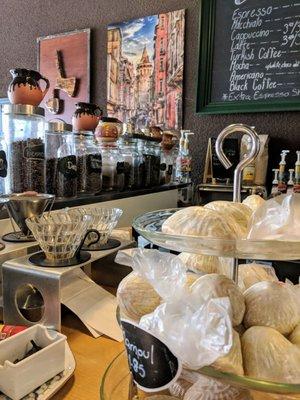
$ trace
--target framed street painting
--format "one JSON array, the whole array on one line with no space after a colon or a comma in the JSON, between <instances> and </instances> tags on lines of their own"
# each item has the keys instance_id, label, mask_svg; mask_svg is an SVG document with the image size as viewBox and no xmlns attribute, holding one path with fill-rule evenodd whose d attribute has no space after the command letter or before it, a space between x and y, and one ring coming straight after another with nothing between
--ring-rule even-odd
<instances>
[{"instance_id":1,"label":"framed street painting","mask_svg":"<svg viewBox=\"0 0 300 400\"><path fill-rule=\"evenodd\" d=\"M38 68L42 75L46 76L50 82L50 88L41 105L46 111L46 120L58 117L70 123L77 102L90 102L90 29L80 30L37 38L38 48Z\"/></svg>"},{"instance_id":2,"label":"framed street painting","mask_svg":"<svg viewBox=\"0 0 300 400\"><path fill-rule=\"evenodd\" d=\"M185 9L166 13L108 25L107 63L108 67L107 84L107 112L110 117L115 117L124 122L131 122L138 130L150 126L158 126L164 129L182 129L182 100L183 86L184 52Z\"/></svg>"},{"instance_id":3,"label":"framed street painting","mask_svg":"<svg viewBox=\"0 0 300 400\"><path fill-rule=\"evenodd\" d=\"M202 0L201 11L200 53L197 101L197 112L204 114L210 114L296 110L300 110L300 2L292 0Z\"/></svg>"}]
</instances>

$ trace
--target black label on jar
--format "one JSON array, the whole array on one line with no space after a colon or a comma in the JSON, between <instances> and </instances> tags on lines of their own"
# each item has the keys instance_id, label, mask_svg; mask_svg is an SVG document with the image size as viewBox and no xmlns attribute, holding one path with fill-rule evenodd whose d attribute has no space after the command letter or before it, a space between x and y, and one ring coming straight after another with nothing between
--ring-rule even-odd
<instances>
[{"instance_id":1,"label":"black label on jar","mask_svg":"<svg viewBox=\"0 0 300 400\"><path fill-rule=\"evenodd\" d=\"M161 165L160 163L160 170L162 171L166 171L167 166L166 163L162 163Z\"/></svg>"},{"instance_id":2,"label":"black label on jar","mask_svg":"<svg viewBox=\"0 0 300 400\"><path fill-rule=\"evenodd\" d=\"M168 165L167 173L168 175L172 175L173 169L173 165Z\"/></svg>"},{"instance_id":3,"label":"black label on jar","mask_svg":"<svg viewBox=\"0 0 300 400\"><path fill-rule=\"evenodd\" d=\"M172 383L178 379L182 369L180 362L167 346L157 338L148 332L142 329L132 322L127 320L121 320L124 337L124 341L128 359L129 366L134 380L139 388L147 392L157 392L168 388Z\"/></svg>"},{"instance_id":4,"label":"black label on jar","mask_svg":"<svg viewBox=\"0 0 300 400\"><path fill-rule=\"evenodd\" d=\"M5 178L7 175L7 160L5 151L1 150L0 153L0 177Z\"/></svg>"},{"instance_id":5,"label":"black label on jar","mask_svg":"<svg viewBox=\"0 0 300 400\"><path fill-rule=\"evenodd\" d=\"M101 174L102 170L102 158L100 154L92 154L87 156L87 165L88 173L97 173Z\"/></svg>"},{"instance_id":6,"label":"black label on jar","mask_svg":"<svg viewBox=\"0 0 300 400\"><path fill-rule=\"evenodd\" d=\"M117 164L116 168L117 174L123 174L125 170L125 163L123 162L117 162Z\"/></svg>"},{"instance_id":7,"label":"black label on jar","mask_svg":"<svg viewBox=\"0 0 300 400\"><path fill-rule=\"evenodd\" d=\"M24 158L32 160L44 160L45 156L44 144L42 142L41 144L33 145L26 146L24 149Z\"/></svg>"},{"instance_id":8,"label":"black label on jar","mask_svg":"<svg viewBox=\"0 0 300 400\"><path fill-rule=\"evenodd\" d=\"M63 174L66 179L74 179L77 177L77 173L76 156L72 155L66 157L64 157L58 160L58 171L62 174Z\"/></svg>"}]
</instances>

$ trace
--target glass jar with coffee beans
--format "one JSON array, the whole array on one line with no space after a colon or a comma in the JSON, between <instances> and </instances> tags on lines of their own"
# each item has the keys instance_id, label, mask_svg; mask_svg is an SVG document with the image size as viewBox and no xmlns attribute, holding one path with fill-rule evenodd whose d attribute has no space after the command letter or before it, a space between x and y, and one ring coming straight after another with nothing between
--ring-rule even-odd
<instances>
[{"instance_id":1,"label":"glass jar with coffee beans","mask_svg":"<svg viewBox=\"0 0 300 400\"><path fill-rule=\"evenodd\" d=\"M45 193L45 162L44 139L44 109L42 108L29 105L3 105L2 119L4 136L8 144L8 173L10 192L19 193L26 191L35 191L41 193ZM6 155L3 162L6 163Z\"/></svg>"},{"instance_id":2,"label":"glass jar with coffee beans","mask_svg":"<svg viewBox=\"0 0 300 400\"><path fill-rule=\"evenodd\" d=\"M100 148L95 141L93 132L89 131L80 131L74 132L75 140L75 144L77 160L77 193L95 194L100 192L102 188L102 158Z\"/></svg>"},{"instance_id":3,"label":"glass jar with coffee beans","mask_svg":"<svg viewBox=\"0 0 300 400\"><path fill-rule=\"evenodd\" d=\"M116 190L120 191L124 190L125 184L125 178L124 171L125 167L124 158L120 152L119 148L116 142L105 142L101 144L102 164L102 188L107 191Z\"/></svg>"}]
</instances>

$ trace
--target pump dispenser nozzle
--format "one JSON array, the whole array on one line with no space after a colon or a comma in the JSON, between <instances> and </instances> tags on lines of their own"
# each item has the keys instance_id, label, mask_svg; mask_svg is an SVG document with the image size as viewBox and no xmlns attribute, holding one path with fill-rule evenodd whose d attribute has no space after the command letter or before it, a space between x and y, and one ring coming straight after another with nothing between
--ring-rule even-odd
<instances>
[{"instance_id":1,"label":"pump dispenser nozzle","mask_svg":"<svg viewBox=\"0 0 300 400\"><path fill-rule=\"evenodd\" d=\"M194 133L189 131L186 131L185 134L184 149L186 155L190 154L189 153L189 137L190 135L194 135Z\"/></svg>"},{"instance_id":2,"label":"pump dispenser nozzle","mask_svg":"<svg viewBox=\"0 0 300 400\"><path fill-rule=\"evenodd\" d=\"M272 170L274 173L274 178L272 182L273 185L278 185L279 181L278 180L279 169L274 169Z\"/></svg>"}]
</instances>

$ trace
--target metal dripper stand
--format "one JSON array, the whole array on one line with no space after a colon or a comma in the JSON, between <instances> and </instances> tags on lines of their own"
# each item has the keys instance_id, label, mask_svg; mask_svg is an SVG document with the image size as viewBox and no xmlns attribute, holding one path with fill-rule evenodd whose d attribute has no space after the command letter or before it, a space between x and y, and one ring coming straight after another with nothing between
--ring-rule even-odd
<instances>
[{"instance_id":1,"label":"metal dripper stand","mask_svg":"<svg viewBox=\"0 0 300 400\"><path fill-rule=\"evenodd\" d=\"M6 206L10 219L13 228L13 232L5 234L2 238L4 241L16 243L25 242L31 242L35 241L33 236L25 221L28 218L42 215L46 210L49 205L49 211L51 211L54 202L55 196L48 194L34 194L30 193L12 194L1 197L6 200ZM16 223L20 230L18 232L15 227L14 222Z\"/></svg>"},{"instance_id":2,"label":"metal dripper stand","mask_svg":"<svg viewBox=\"0 0 300 400\"><path fill-rule=\"evenodd\" d=\"M223 143L225 138L230 135L238 133L241 134L246 134L250 137L251 141L251 147L250 151L240 162L237 166L234 172L233 202L241 202L241 189L242 173L245 167L252 163L258 155L260 148L260 142L259 137L254 128L243 124L232 124L225 128L219 135L217 139L215 147L217 155L220 161L225 168L228 169L232 166L232 164L225 154L223 148ZM238 280L238 259L232 259L234 260L232 272L232 278L237 284Z\"/></svg>"}]
</instances>

